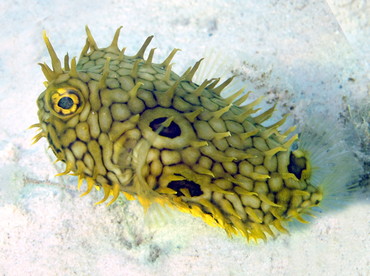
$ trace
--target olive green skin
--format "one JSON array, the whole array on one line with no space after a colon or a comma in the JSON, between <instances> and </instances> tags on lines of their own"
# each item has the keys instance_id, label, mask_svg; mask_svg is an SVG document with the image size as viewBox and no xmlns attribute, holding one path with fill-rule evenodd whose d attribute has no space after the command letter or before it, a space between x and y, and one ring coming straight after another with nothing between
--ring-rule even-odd
<instances>
[{"instance_id":1,"label":"olive green skin","mask_svg":"<svg viewBox=\"0 0 370 276\"><path fill-rule=\"evenodd\" d=\"M44 38L52 58L53 70L45 64L40 65L48 80L47 87L37 100L41 132L36 138L46 137L57 159L67 164L66 173L71 172L79 176L79 186L84 178L88 184L88 191L94 186L103 187L105 195L102 202L112 195L112 203L122 191L129 199L137 198L145 208L156 202L176 207L180 210L203 218L207 223L224 228L228 234L240 233L249 239L265 239L265 233L275 235L271 226L282 232L287 232L281 223L294 218L304 222L301 214L309 214L309 209L319 203L322 196L320 191L309 183L309 164L307 156L301 153L292 153L290 147L297 137L287 138L276 129L284 122L284 119L269 127L262 126L261 122L270 117L273 109L255 117L250 116L254 111L252 104L242 106L244 99L241 91L227 98L220 97L220 92L231 80L217 86L218 79L206 80L200 84L191 82L200 62L180 76L171 71L170 63L176 48L164 62L157 64L152 62L154 49L151 50L147 59L142 58L151 36L135 56L127 56L117 46L119 28L111 45L106 48L98 48L87 28L88 39L77 64L73 60L70 66L67 58L62 69L47 37Z\"/></svg>"}]
</instances>

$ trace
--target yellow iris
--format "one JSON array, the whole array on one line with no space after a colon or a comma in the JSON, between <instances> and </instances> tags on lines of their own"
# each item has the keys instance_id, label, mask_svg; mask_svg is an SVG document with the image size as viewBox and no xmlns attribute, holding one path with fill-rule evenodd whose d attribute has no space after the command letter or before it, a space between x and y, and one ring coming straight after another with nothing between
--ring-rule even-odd
<instances>
[{"instance_id":1,"label":"yellow iris","mask_svg":"<svg viewBox=\"0 0 370 276\"><path fill-rule=\"evenodd\" d=\"M52 94L51 99L51 104L54 111L59 115L66 116L75 114L80 108L81 106L81 102L79 94L80 92L74 88L66 87L62 87L64 88L59 88Z\"/></svg>"}]
</instances>

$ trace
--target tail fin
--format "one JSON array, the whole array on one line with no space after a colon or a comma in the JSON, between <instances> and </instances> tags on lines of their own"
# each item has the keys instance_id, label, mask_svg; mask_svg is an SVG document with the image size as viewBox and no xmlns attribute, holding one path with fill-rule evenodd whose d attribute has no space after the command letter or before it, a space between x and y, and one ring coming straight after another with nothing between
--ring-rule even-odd
<instances>
[{"instance_id":1,"label":"tail fin","mask_svg":"<svg viewBox=\"0 0 370 276\"><path fill-rule=\"evenodd\" d=\"M351 193L358 182L362 170L359 162L344 141L344 131L338 123L326 118L313 117L311 116L308 123L302 128L299 136L298 149L302 151L306 154L311 166L310 178L308 180L313 185L322 190L323 195L323 199L319 206L322 210L337 210L351 202L355 195Z\"/></svg>"}]
</instances>

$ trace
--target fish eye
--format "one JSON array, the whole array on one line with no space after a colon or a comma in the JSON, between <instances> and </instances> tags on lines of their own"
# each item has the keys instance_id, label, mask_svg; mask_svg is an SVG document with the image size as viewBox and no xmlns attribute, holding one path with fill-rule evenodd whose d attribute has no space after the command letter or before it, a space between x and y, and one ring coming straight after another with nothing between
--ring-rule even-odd
<instances>
[{"instance_id":1,"label":"fish eye","mask_svg":"<svg viewBox=\"0 0 370 276\"><path fill-rule=\"evenodd\" d=\"M82 108L83 104L81 93L80 91L74 88L68 87L61 87L63 88L58 88L52 91L50 102L50 106L52 110L59 117L68 117L76 114L80 112Z\"/></svg>"}]
</instances>

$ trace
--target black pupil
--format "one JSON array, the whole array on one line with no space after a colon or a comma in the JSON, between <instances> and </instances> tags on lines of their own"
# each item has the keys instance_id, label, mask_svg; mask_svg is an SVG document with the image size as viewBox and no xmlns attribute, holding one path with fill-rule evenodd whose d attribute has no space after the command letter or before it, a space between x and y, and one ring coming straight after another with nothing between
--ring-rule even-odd
<instances>
[{"instance_id":1,"label":"black pupil","mask_svg":"<svg viewBox=\"0 0 370 276\"><path fill-rule=\"evenodd\" d=\"M186 180L182 180L178 181L172 181L168 184L168 188L177 191L177 196L181 196L185 195L179 190L184 188L188 189L191 196L199 196L203 194L202 189L201 191L200 185L192 181Z\"/></svg>"},{"instance_id":2,"label":"black pupil","mask_svg":"<svg viewBox=\"0 0 370 276\"><path fill-rule=\"evenodd\" d=\"M64 109L69 109L73 106L74 102L73 102L72 98L68 97L65 97L61 98L58 102L58 106Z\"/></svg>"},{"instance_id":3,"label":"black pupil","mask_svg":"<svg viewBox=\"0 0 370 276\"><path fill-rule=\"evenodd\" d=\"M174 122L172 121L168 127L163 127L161 131L160 130L159 135L164 136L169 138L173 138L177 137L181 135L181 130L179 126ZM162 125L162 123L166 121L167 118L165 117L159 117L161 118L154 119L149 125L153 131L157 131Z\"/></svg>"}]
</instances>

